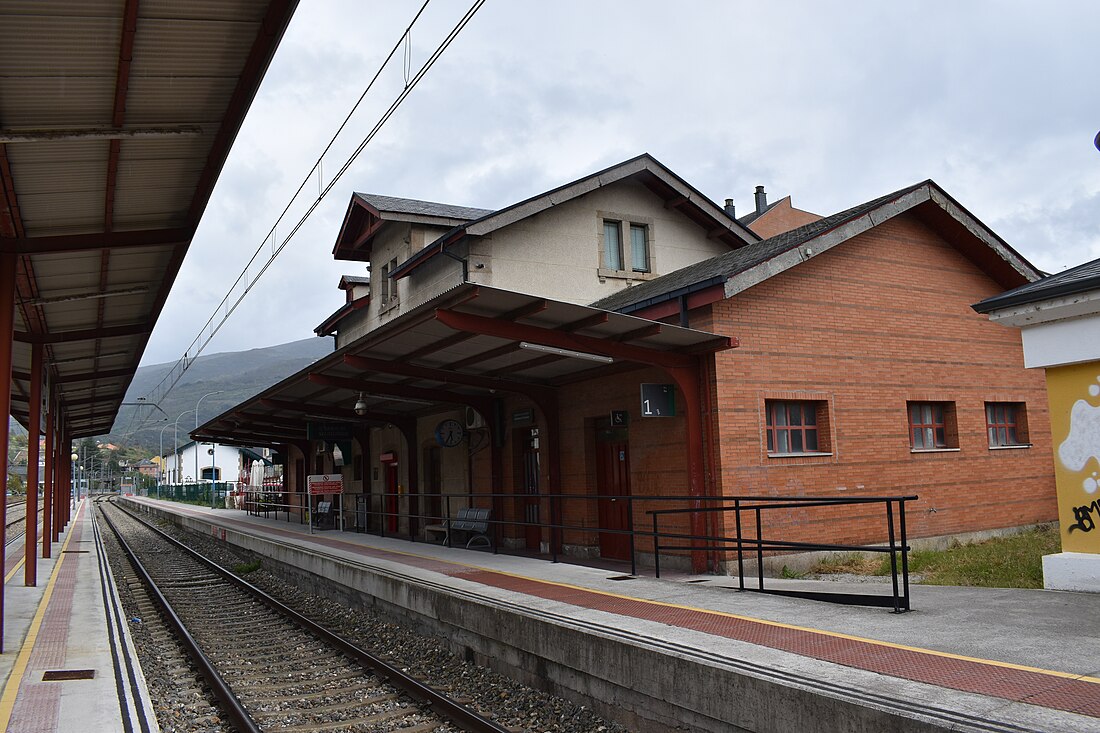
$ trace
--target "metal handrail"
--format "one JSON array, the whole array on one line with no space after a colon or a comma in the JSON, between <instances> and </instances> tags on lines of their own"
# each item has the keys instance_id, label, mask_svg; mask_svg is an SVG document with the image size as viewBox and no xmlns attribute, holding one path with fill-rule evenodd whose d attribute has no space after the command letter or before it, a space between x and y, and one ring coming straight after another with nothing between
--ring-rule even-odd
<instances>
[{"instance_id":1,"label":"metal handrail","mask_svg":"<svg viewBox=\"0 0 1100 733\"><path fill-rule=\"evenodd\" d=\"M687 495L637 496L584 494L441 492L437 493L376 492L356 495L368 499L377 499L377 507L368 507L364 512L358 503L346 510L376 518L372 531L384 537L395 536L417 541L416 530L431 524L447 525L456 515L459 508L478 506L493 509L504 500L537 501L550 504L551 521L529 521L521 517L500 517L494 511L486 521L492 534L492 552L497 553L505 528L512 528L517 534L530 527L550 532L549 548L552 561L559 562L563 534L573 532L626 535L630 546L631 575L637 575L638 543L652 541L655 575L660 578L660 554L663 550L722 552L737 552L739 589L786 595L798 595L836 602L865 602L870 605L886 605L883 600L890 600L896 611L909 610L908 552L904 506L905 502L917 500L916 496L789 497L739 496L708 497ZM888 552L891 557L893 595L851 594L844 595L765 589L763 579L763 552L780 552L786 550ZM889 522L887 544L860 545L836 543L820 543L763 538L761 512L765 510L805 509L885 503ZM566 501L625 501L628 505L629 528L621 529L564 523L561 504ZM662 530L657 517L680 514L710 514L734 512L736 530L734 536L698 535ZM294 512L304 522L304 509L309 505L255 500L249 496L291 496L308 498L309 494L281 491L245 491L245 507L253 514L260 505L277 508L285 508L287 521ZM664 509L645 510L653 519L652 531L633 527L636 504L673 503L690 505ZM746 588L744 584L744 552L756 550L758 589ZM402 507L402 500L415 499L421 507L426 499L441 499L441 516ZM744 510L755 513L757 533L755 538L743 536L741 514ZM899 506L900 544L896 541L893 514L894 503ZM397 524L406 519L405 531L387 530L387 523ZM666 544L665 540L687 541L691 544ZM901 556L899 574L897 553Z\"/></svg>"}]
</instances>

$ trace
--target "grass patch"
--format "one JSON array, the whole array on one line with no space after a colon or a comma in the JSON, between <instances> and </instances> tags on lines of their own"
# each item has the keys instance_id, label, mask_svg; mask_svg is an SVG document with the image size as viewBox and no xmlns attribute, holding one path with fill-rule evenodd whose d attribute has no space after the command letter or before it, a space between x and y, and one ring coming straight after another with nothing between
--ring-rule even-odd
<instances>
[{"instance_id":1,"label":"grass patch","mask_svg":"<svg viewBox=\"0 0 1100 733\"><path fill-rule=\"evenodd\" d=\"M805 577L807 573L802 571L798 571L790 568L786 565L783 565L780 572L780 577L787 579L800 579Z\"/></svg>"},{"instance_id":2,"label":"grass patch","mask_svg":"<svg viewBox=\"0 0 1100 733\"><path fill-rule=\"evenodd\" d=\"M1043 588L1041 557L1060 551L1060 535L1057 526L1044 526L1013 535L965 544L956 543L945 550L919 550L909 553L909 571L920 576L920 584L1010 588ZM849 552L830 555L811 566L808 573L788 575L785 567L781 577L802 577L807 574L827 575L844 573L885 576L891 574L888 554Z\"/></svg>"},{"instance_id":3,"label":"grass patch","mask_svg":"<svg viewBox=\"0 0 1100 733\"><path fill-rule=\"evenodd\" d=\"M909 564L910 572L922 574L924 584L1010 588L1043 588L1041 559L1043 555L1060 552L1060 535L1057 527L1047 526L1012 535L963 545L957 544L943 551L915 551L910 553ZM885 560L878 574L889 574L889 561Z\"/></svg>"},{"instance_id":4,"label":"grass patch","mask_svg":"<svg viewBox=\"0 0 1100 733\"><path fill-rule=\"evenodd\" d=\"M259 570L261 566L261 560L257 559L246 563L235 564L234 569L235 573L242 576Z\"/></svg>"},{"instance_id":5,"label":"grass patch","mask_svg":"<svg viewBox=\"0 0 1100 733\"><path fill-rule=\"evenodd\" d=\"M847 573L863 575L877 574L880 564L879 559L870 557L861 552L847 552L828 556L817 562L811 567L810 572L818 574L834 574ZM889 572L889 564L887 563L887 572Z\"/></svg>"}]
</instances>

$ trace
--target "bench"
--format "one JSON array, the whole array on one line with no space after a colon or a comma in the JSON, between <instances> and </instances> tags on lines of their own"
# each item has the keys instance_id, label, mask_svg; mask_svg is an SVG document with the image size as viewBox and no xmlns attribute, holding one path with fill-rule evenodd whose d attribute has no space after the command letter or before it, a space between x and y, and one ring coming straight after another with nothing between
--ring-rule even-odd
<instances>
[{"instance_id":1,"label":"bench","mask_svg":"<svg viewBox=\"0 0 1100 733\"><path fill-rule=\"evenodd\" d=\"M451 538L451 532L461 532L469 535L465 546L469 550L476 542L481 542L485 547L492 548L492 542L488 534L491 509L468 507L459 509L455 519L447 521L446 528L445 542Z\"/></svg>"}]
</instances>

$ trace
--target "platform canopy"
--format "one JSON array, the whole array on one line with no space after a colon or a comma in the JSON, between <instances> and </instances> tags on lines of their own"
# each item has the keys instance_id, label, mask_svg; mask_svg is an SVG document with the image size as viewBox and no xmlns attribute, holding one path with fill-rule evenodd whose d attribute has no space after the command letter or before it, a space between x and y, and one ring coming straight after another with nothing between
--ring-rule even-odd
<instances>
[{"instance_id":1,"label":"platform canopy","mask_svg":"<svg viewBox=\"0 0 1100 733\"><path fill-rule=\"evenodd\" d=\"M296 5L296 0L220 0L216 2L175 2L168 0L54 0L0 3L0 251L17 256L14 294L15 313L11 412L24 426L29 419L32 344L41 344L49 391L59 402L67 433L75 439L109 431L198 225L231 146Z\"/></svg>"},{"instance_id":2,"label":"platform canopy","mask_svg":"<svg viewBox=\"0 0 1100 733\"><path fill-rule=\"evenodd\" d=\"M474 408L489 420L494 396L519 393L544 406L563 385L648 367L696 369L699 356L737 346L733 338L525 294L466 283L408 312L208 422L191 434L194 439L257 445L274 445L308 440L310 422L346 422L364 426L408 423L409 419L438 412L441 406Z\"/></svg>"}]
</instances>

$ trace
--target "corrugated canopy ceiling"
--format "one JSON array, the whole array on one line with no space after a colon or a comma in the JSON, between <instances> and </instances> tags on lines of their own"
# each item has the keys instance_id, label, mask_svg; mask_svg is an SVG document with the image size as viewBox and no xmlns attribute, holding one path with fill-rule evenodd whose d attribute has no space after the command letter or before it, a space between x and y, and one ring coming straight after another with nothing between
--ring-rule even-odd
<instances>
[{"instance_id":1,"label":"corrugated canopy ceiling","mask_svg":"<svg viewBox=\"0 0 1100 733\"><path fill-rule=\"evenodd\" d=\"M17 255L11 413L24 425L28 422L32 344L42 344L44 370L73 439L107 432L111 427L238 130L295 7L297 0L26 0L0 4L0 250Z\"/></svg>"}]
</instances>

